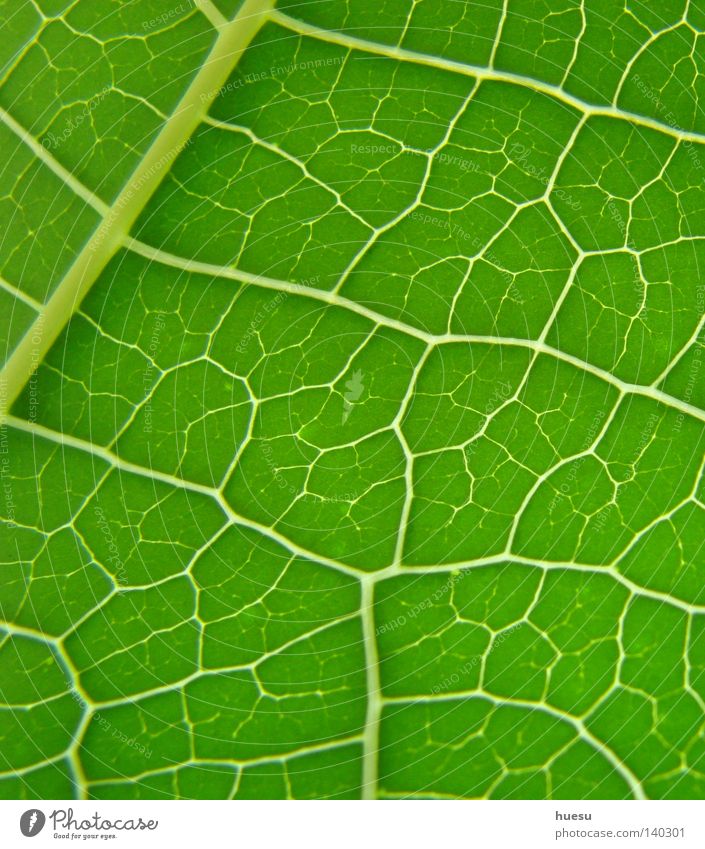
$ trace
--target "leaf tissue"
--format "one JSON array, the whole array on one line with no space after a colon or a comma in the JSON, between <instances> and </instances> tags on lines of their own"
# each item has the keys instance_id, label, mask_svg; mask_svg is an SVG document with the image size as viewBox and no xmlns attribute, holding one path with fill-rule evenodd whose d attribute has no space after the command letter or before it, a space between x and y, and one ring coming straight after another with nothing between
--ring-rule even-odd
<instances>
[{"instance_id":1,"label":"leaf tissue","mask_svg":"<svg viewBox=\"0 0 705 849\"><path fill-rule=\"evenodd\" d=\"M320 798L660 799L705 797L705 169L705 1L551 0L239 0L2 0L0 52L0 795L7 798Z\"/></svg>"}]
</instances>

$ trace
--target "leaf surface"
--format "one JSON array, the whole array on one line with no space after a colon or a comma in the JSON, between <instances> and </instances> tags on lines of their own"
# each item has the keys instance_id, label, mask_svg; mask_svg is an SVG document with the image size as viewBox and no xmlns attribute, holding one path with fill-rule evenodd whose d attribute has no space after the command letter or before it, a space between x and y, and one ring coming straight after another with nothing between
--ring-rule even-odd
<instances>
[{"instance_id":1,"label":"leaf surface","mask_svg":"<svg viewBox=\"0 0 705 849\"><path fill-rule=\"evenodd\" d=\"M0 54L0 220L0 323L3 341L0 530L0 793L9 798L701 798L705 790L701 739L705 727L704 370L703 6L697 2L633 3L628 11L600 0L319 2L108 0L4 0Z\"/></svg>"}]
</instances>

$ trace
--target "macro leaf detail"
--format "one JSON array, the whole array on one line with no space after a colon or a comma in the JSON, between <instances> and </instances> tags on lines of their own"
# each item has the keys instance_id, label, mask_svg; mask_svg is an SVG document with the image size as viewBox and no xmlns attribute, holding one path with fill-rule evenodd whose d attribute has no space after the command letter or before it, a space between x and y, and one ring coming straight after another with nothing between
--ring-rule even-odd
<instances>
[{"instance_id":1,"label":"macro leaf detail","mask_svg":"<svg viewBox=\"0 0 705 849\"><path fill-rule=\"evenodd\" d=\"M599 2L370 0L134 0L3 0L0 50L2 419L0 434L0 789L6 798L701 798L705 792L702 739L705 722L705 330L705 118L701 104L705 6L700 0L620 4Z\"/></svg>"}]
</instances>

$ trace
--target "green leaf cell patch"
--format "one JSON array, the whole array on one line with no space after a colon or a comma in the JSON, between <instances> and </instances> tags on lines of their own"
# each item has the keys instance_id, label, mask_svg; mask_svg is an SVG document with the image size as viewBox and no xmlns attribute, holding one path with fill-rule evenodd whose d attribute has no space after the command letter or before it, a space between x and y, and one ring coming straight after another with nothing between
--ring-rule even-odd
<instances>
[{"instance_id":1,"label":"green leaf cell patch","mask_svg":"<svg viewBox=\"0 0 705 849\"><path fill-rule=\"evenodd\" d=\"M77 2L6 0L0 45L0 797L12 799L698 799L705 795L705 483L705 111L702 3L508 2L228 0Z\"/></svg>"}]
</instances>

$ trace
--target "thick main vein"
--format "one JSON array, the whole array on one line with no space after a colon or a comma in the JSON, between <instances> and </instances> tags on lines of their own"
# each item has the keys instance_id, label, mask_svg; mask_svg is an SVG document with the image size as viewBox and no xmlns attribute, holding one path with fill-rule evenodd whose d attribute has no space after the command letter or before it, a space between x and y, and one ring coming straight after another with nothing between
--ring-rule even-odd
<instances>
[{"instance_id":1,"label":"thick main vein","mask_svg":"<svg viewBox=\"0 0 705 849\"><path fill-rule=\"evenodd\" d=\"M498 80L535 89L581 111L585 115L602 115L622 119L681 139L703 143L705 136L684 132L648 118L610 107L591 106L558 88L527 77L438 58L311 27L272 9L275 0L247 0L233 22L224 21L210 0L197 0L220 31L206 62L116 201L103 211L101 223L68 272L0 374L5 390L2 417L32 373L33 365L43 357L111 257L127 239L130 228L158 186L170 163L185 145L247 45L268 17L297 33L382 56L448 70L483 80ZM453 341L492 343L521 346L562 359L615 385L623 393L630 392L647 396L705 421L705 412L654 388L625 383L609 373L547 345L542 340L515 339L450 335L435 336L389 318L345 298L325 292L187 260L132 242L130 247L157 260L183 269L201 271L216 276L225 276L251 284L300 293L347 308L376 322L415 336L431 344ZM387 570L371 576L301 549L271 530L233 515L221 497L217 498L231 520L249 525L287 545L289 550L359 577L363 588L362 612L366 653L368 710L363 737L365 796L376 796L378 741L381 695L373 612L373 584L391 574ZM115 467L175 484L176 479L131 465L104 451L99 453ZM639 782L612 754L611 765L627 777L636 797L644 798ZM62 436L60 441L96 454L96 447ZM590 736L577 719L569 717L582 737ZM217 497L211 489L188 484L188 488ZM30 429L47 438L49 433L35 425ZM12 421L17 427L28 427L19 421ZM80 195L81 186L73 185Z\"/></svg>"},{"instance_id":2,"label":"thick main vein","mask_svg":"<svg viewBox=\"0 0 705 849\"><path fill-rule=\"evenodd\" d=\"M210 53L171 116L160 132L112 205L106 209L101 222L29 329L0 372L0 420L4 420L15 399L32 374L37 362L41 361L102 270L121 244L136 219L160 183L169 166L187 143L242 54L267 17L275 0L246 0L240 11L231 22L221 27Z\"/></svg>"}]
</instances>

